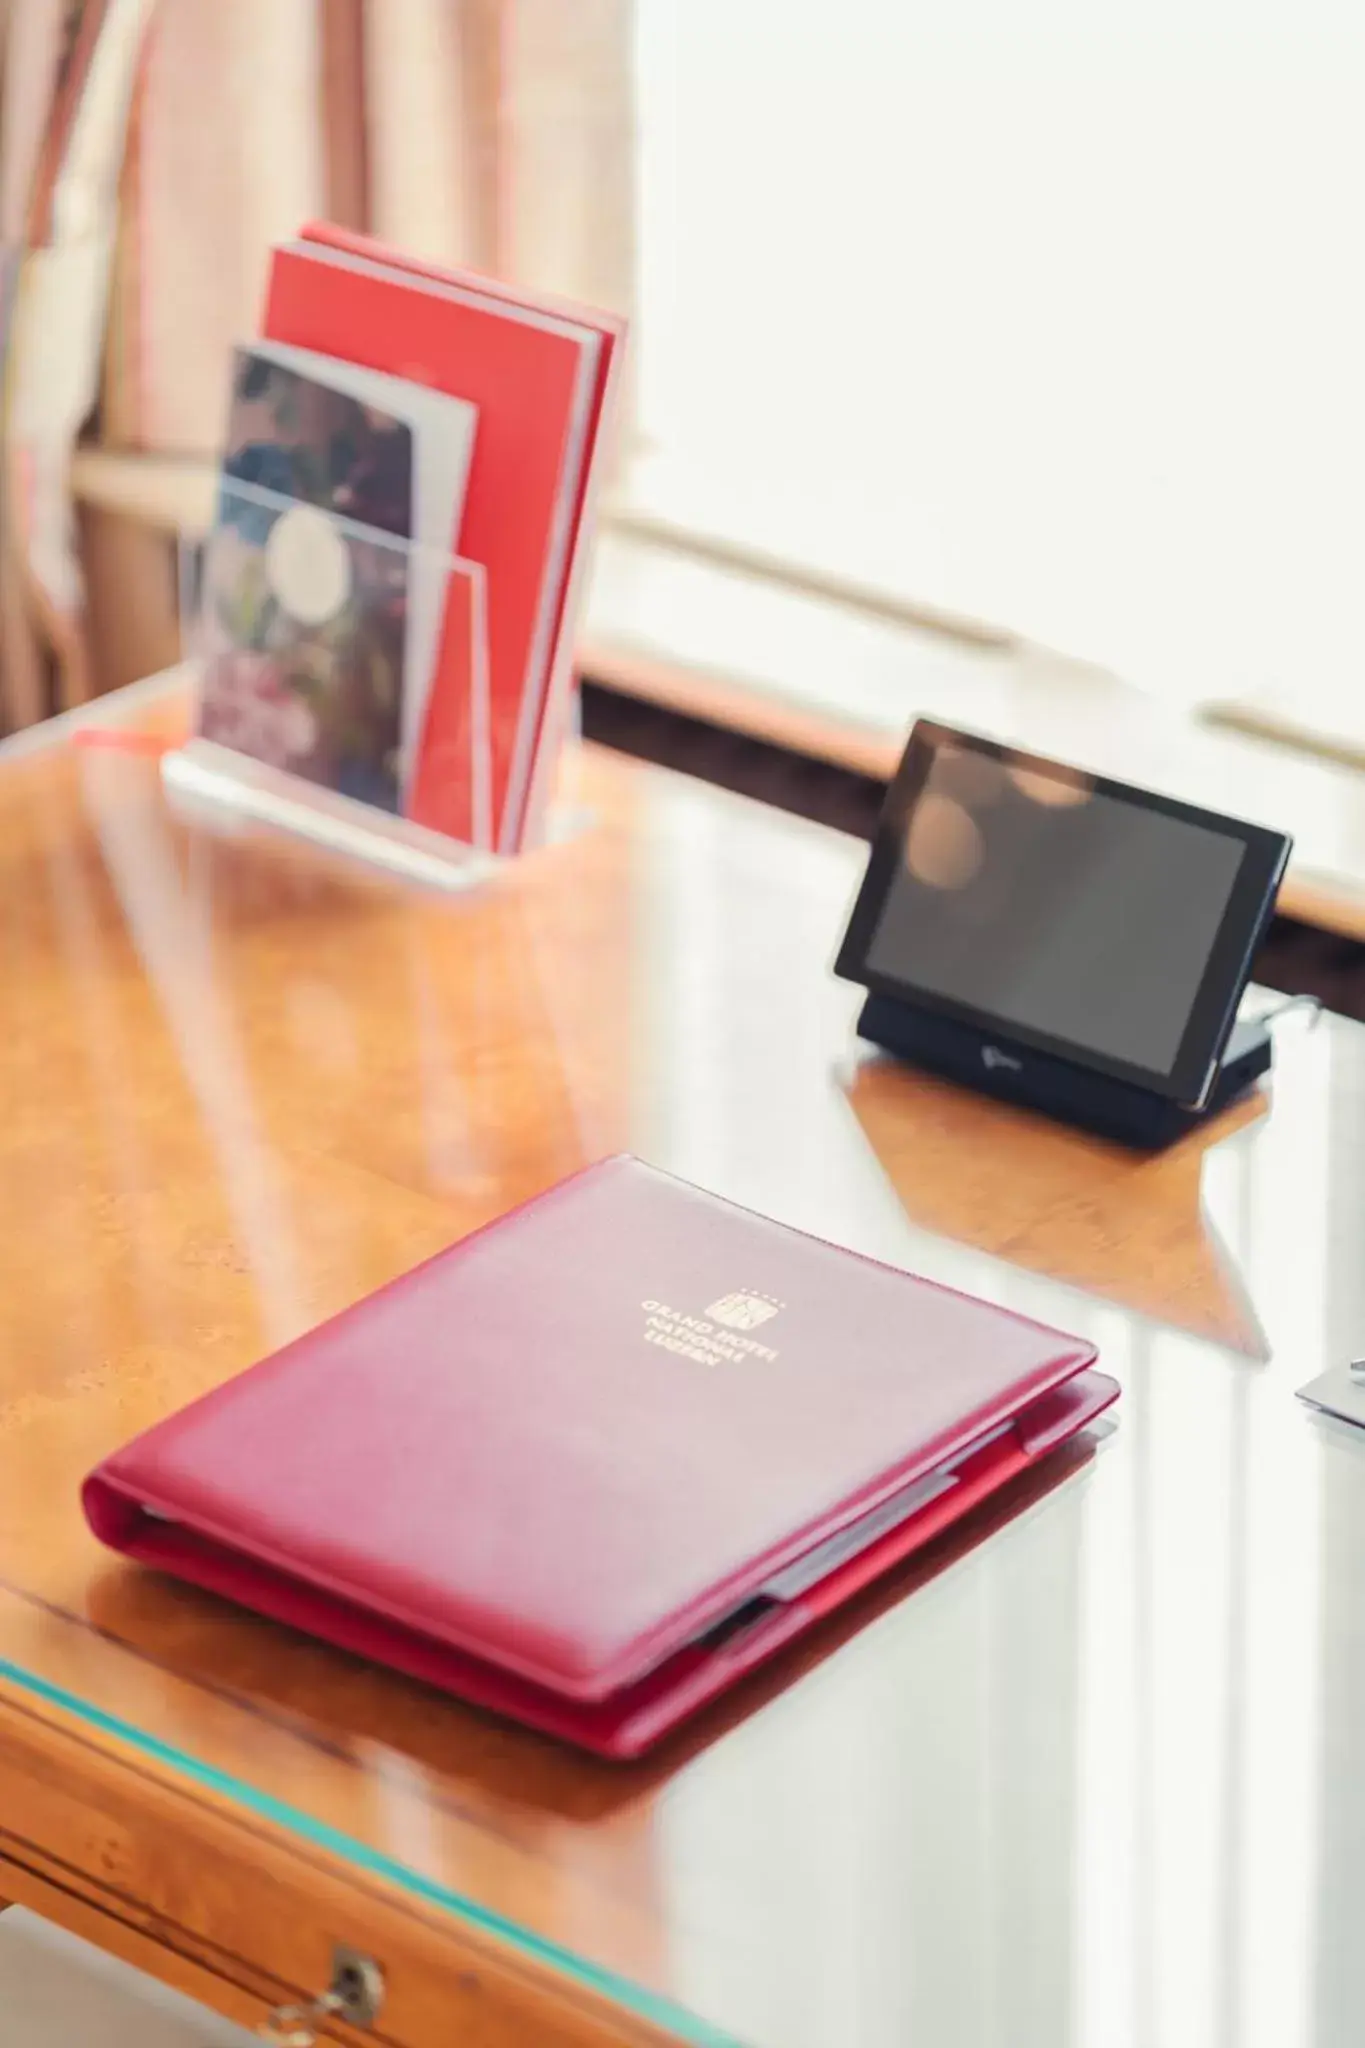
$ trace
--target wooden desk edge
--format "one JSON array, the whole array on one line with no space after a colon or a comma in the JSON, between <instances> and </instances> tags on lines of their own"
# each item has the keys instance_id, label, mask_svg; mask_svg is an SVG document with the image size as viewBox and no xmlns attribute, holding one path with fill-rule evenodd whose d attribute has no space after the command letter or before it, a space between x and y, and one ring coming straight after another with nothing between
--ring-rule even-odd
<instances>
[{"instance_id":1,"label":"wooden desk edge","mask_svg":"<svg viewBox=\"0 0 1365 2048\"><path fill-rule=\"evenodd\" d=\"M102 1730L29 1699L20 1688L0 1678L0 1898L23 1905L237 2020L255 2024L277 2003L313 1996L327 1985L333 1944L343 1941L380 1961L389 1988L379 2033L406 2048L444 2048L465 2029L488 2048L661 2047L676 2035L517 1950L494 1933L414 1897L157 1764ZM360 2042L364 2034L338 2026L337 2038Z\"/></svg>"}]
</instances>

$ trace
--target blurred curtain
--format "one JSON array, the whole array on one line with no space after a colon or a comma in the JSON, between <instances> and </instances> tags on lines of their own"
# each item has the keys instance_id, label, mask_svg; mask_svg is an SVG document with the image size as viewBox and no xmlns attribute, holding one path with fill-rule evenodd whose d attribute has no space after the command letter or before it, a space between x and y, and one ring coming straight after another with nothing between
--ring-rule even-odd
<instances>
[{"instance_id":1,"label":"blurred curtain","mask_svg":"<svg viewBox=\"0 0 1365 2048\"><path fill-rule=\"evenodd\" d=\"M0 716L10 725L30 722L57 702L76 701L88 690L89 662L82 629L82 591L66 482L71 450L96 396L128 108L152 0L8 0L3 17L3 75L0 79L0 348L3 352L3 405L0 411Z\"/></svg>"},{"instance_id":2,"label":"blurred curtain","mask_svg":"<svg viewBox=\"0 0 1365 2048\"><path fill-rule=\"evenodd\" d=\"M230 346L254 329L268 248L311 215L325 215L435 259L469 264L625 311L630 291L630 97L632 0L231 0L159 0L128 151L115 305L110 331L102 438L115 445L179 454L213 450L220 430Z\"/></svg>"},{"instance_id":3,"label":"blurred curtain","mask_svg":"<svg viewBox=\"0 0 1365 2048\"><path fill-rule=\"evenodd\" d=\"M148 455L210 456L220 441L230 347L254 331L269 246L311 216L327 216L410 249L628 312L633 274L631 102L634 0L85 0L0 0L0 25L10 22L4 112L0 133L0 244L15 250L31 239L31 201L39 162L63 151L62 129L50 119L55 94L32 91L33 77L53 75L72 17L124 28L117 45L126 67L116 216L103 221L104 266L87 311L103 333L103 372L97 395L88 375L64 409L87 421L98 394L97 439L110 448ZM32 679L6 695L11 720L41 715L44 685ZM85 687L79 667L62 661L54 701L72 701ZM79 616L79 570L68 549L62 600ZM42 349L25 352L30 371L42 372ZM0 687L11 663L0 653Z\"/></svg>"},{"instance_id":4,"label":"blurred curtain","mask_svg":"<svg viewBox=\"0 0 1365 2048\"><path fill-rule=\"evenodd\" d=\"M342 11L319 0L159 0L138 88L123 179L118 260L109 328L100 438L111 445L172 454L202 453L215 446L226 399L227 359L232 343L253 331L269 245L327 207L322 20Z\"/></svg>"}]
</instances>

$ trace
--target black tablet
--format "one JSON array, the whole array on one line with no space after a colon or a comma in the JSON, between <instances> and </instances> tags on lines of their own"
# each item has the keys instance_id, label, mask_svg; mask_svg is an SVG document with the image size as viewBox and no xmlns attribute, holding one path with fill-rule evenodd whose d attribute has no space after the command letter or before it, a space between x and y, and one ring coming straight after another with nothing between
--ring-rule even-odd
<instances>
[{"instance_id":1,"label":"black tablet","mask_svg":"<svg viewBox=\"0 0 1365 2048\"><path fill-rule=\"evenodd\" d=\"M835 966L838 974L871 990L1189 1105L1201 1105L1212 1082L1285 867L1291 842L1285 835L923 720L914 727L885 804L862 886Z\"/></svg>"}]
</instances>

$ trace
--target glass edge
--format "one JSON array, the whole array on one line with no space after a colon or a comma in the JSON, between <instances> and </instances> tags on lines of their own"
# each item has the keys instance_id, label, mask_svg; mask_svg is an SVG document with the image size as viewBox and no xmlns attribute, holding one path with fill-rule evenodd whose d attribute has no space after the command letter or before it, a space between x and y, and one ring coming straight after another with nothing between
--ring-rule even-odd
<instances>
[{"instance_id":1,"label":"glass edge","mask_svg":"<svg viewBox=\"0 0 1365 2048\"><path fill-rule=\"evenodd\" d=\"M141 709L188 688L193 678L186 664L179 662L30 725L0 736L0 766L49 751L57 752L74 731L93 727L118 729Z\"/></svg>"},{"instance_id":2,"label":"glass edge","mask_svg":"<svg viewBox=\"0 0 1365 2048\"><path fill-rule=\"evenodd\" d=\"M496 1912L409 1869L391 1857L157 1738L0 1656L0 1683L56 1708L206 1790L224 1797L273 1825L451 1915L468 1926L498 1938L524 1958L546 1966L624 2009L669 2031L694 2048L746 2048L738 2037L708 2024L668 1998L588 1960Z\"/></svg>"}]
</instances>

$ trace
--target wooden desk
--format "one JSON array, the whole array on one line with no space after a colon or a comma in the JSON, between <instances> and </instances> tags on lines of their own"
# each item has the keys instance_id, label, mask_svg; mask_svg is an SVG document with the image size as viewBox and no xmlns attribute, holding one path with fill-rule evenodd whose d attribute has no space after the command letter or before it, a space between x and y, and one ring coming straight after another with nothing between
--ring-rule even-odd
<instances>
[{"instance_id":1,"label":"wooden desk","mask_svg":"<svg viewBox=\"0 0 1365 2048\"><path fill-rule=\"evenodd\" d=\"M861 859L856 844L667 774L588 752L571 771L592 827L457 902L421 897L276 837L178 822L148 755L72 744L69 727L0 760L0 1889L244 2019L325 1982L338 1939L377 1956L389 1976L381 2037L414 2048L679 2039L765 2048L1108 2048L1114 2041L1358 2044L1365 1961L1356 1926L1365 1876L1365 1445L1314 1422L1291 1389L1365 1340L1365 1032L1286 1023L1274 1094L1200 1145L1145 1163L851 1053L853 997L825 971ZM75 1494L83 1471L132 1431L587 1159L625 1146L775 1215L1094 1335L1126 1391L1117 1431L871 1597L653 1761L621 1770L595 1764L103 1556L85 1532ZM144 700L114 715L154 724L178 711Z\"/></svg>"}]
</instances>

